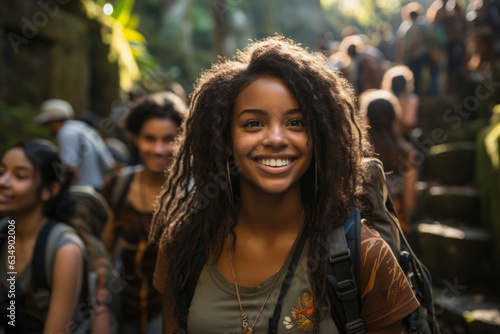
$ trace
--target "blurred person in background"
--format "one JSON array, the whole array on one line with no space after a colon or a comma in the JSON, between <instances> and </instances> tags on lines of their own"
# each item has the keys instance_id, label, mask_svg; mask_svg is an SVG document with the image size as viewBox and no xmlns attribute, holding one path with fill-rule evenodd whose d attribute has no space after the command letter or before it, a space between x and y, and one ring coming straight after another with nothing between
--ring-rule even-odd
<instances>
[{"instance_id":1,"label":"blurred person in background","mask_svg":"<svg viewBox=\"0 0 500 334\"><path fill-rule=\"evenodd\" d=\"M492 68L497 55L500 54L500 2L497 0L474 0L468 5L466 17L467 21L471 23L472 27L471 29L472 41L469 52L470 54L467 64L467 70L477 72L489 72Z\"/></svg>"},{"instance_id":2,"label":"blurred person in background","mask_svg":"<svg viewBox=\"0 0 500 334\"><path fill-rule=\"evenodd\" d=\"M395 66L386 71L383 78L381 87L382 89L393 93L397 98L401 107L400 130L401 133L405 139L411 141L411 131L417 126L418 116L418 111L420 99L414 92L414 83L413 74L407 66L399 65L400 66Z\"/></svg>"},{"instance_id":3,"label":"blurred person in background","mask_svg":"<svg viewBox=\"0 0 500 334\"><path fill-rule=\"evenodd\" d=\"M78 232L85 244L87 251L89 261L87 271L90 273L89 278L91 288L93 313L92 316L92 330L90 334L107 334L111 332L111 325L113 319L113 325L116 326L116 319L112 317L110 306L113 296L114 290L120 288L120 278L118 273L109 259L107 252L101 240L101 236L103 229L109 218L110 209L105 199L91 186L71 186L69 189L70 193L75 199L75 210L71 220L71 224Z\"/></svg>"},{"instance_id":4,"label":"blurred person in background","mask_svg":"<svg viewBox=\"0 0 500 334\"><path fill-rule=\"evenodd\" d=\"M175 94L181 99L184 104L187 104L187 100L186 93L184 89L180 83L173 81L168 83L167 83L165 87L165 91L171 92Z\"/></svg>"},{"instance_id":5,"label":"blurred person in background","mask_svg":"<svg viewBox=\"0 0 500 334\"><path fill-rule=\"evenodd\" d=\"M0 272L2 279L0 285L0 293L2 302L1 309L2 316L0 321L4 326L6 333L66 333L68 326L74 324L77 307L80 301L83 281L85 247L77 234L72 232L65 233L59 240L55 240L57 246L52 264L51 287L47 300L38 297L34 279L37 275L37 263L33 262L36 248L39 244L40 236L49 232L56 223L69 223L74 209L74 200L68 191L71 179L71 170L63 168L54 145L49 142L38 140L16 143L4 153L0 163L0 211L8 216L2 223L2 234ZM15 326L8 325L7 310L11 297L7 297L9 292L8 272L16 272L15 277L16 288L15 295ZM11 249L7 250L7 225L9 220L15 222L15 258Z\"/></svg>"},{"instance_id":6,"label":"blurred person in background","mask_svg":"<svg viewBox=\"0 0 500 334\"><path fill-rule=\"evenodd\" d=\"M35 123L48 127L53 134L57 136L57 141L61 161L66 165L71 167L75 174L74 183L78 185L88 185L92 186L97 190L102 190L105 175L116 166L115 160L97 131L84 122L76 120L74 120L75 115L72 107L68 102L58 99L50 99L41 104L41 113L34 119Z\"/></svg>"},{"instance_id":7,"label":"blurred person in background","mask_svg":"<svg viewBox=\"0 0 500 334\"><path fill-rule=\"evenodd\" d=\"M397 212L402 229L407 234L412 233L411 222L411 215L415 205L416 195L415 185L418 179L418 171L414 164L414 157L415 151L411 144L405 141L400 134L399 126L399 122L401 115L401 109L397 99L394 95L387 91L381 90L375 90L367 92L360 96L360 111L361 115L369 126L368 134L378 158L382 161L386 174L387 184Z\"/></svg>"},{"instance_id":8,"label":"blurred person in background","mask_svg":"<svg viewBox=\"0 0 500 334\"><path fill-rule=\"evenodd\" d=\"M393 33L393 29L390 23L386 22L382 24L372 36L371 41L374 46L381 51L384 56L385 60L390 61L394 61L396 43L396 39Z\"/></svg>"},{"instance_id":9,"label":"blurred person in background","mask_svg":"<svg viewBox=\"0 0 500 334\"><path fill-rule=\"evenodd\" d=\"M396 54L396 61L403 63L408 66L414 75L415 91L418 95L422 95L421 88L422 69L428 68L430 73L430 81L428 89L428 94L432 96L438 95L438 73L439 69L436 60L431 58L431 50L434 46L434 35L432 27L423 15L423 9L422 5L416 2L412 2L402 8L401 14L403 21L397 31Z\"/></svg>"},{"instance_id":10,"label":"blurred person in background","mask_svg":"<svg viewBox=\"0 0 500 334\"><path fill-rule=\"evenodd\" d=\"M340 50L329 57L329 62L339 69L340 69L344 76L353 86L357 94L359 94L369 89L379 89L384 71L381 59L375 56L371 53L366 52L366 46L362 38L358 35L351 35L344 38L340 45Z\"/></svg>"},{"instance_id":11,"label":"blurred person in background","mask_svg":"<svg viewBox=\"0 0 500 334\"><path fill-rule=\"evenodd\" d=\"M436 43L439 47L444 49L446 62L447 78L447 87L452 92L457 90L457 85L463 77L464 73L465 48L466 22L459 4L453 0L436 0L430 6L426 13L427 20L433 24Z\"/></svg>"},{"instance_id":12,"label":"blurred person in background","mask_svg":"<svg viewBox=\"0 0 500 334\"><path fill-rule=\"evenodd\" d=\"M143 164L122 169L108 180L102 193L112 208L113 216L105 227L102 239L109 253L113 259L117 244L121 253L119 257L125 277L131 277L124 289L121 297L120 334L147 333L161 333L161 296L152 285L153 273L156 261L157 248L148 244L148 235L155 202L165 178L165 172L171 162L174 144L186 113L185 103L177 96L169 91L149 95L134 102L128 112L124 121L126 129L132 136Z\"/></svg>"}]
</instances>

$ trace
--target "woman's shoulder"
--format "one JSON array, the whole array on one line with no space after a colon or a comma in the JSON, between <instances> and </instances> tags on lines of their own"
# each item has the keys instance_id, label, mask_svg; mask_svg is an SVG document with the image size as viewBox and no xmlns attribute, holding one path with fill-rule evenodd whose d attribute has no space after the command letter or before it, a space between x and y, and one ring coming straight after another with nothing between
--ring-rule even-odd
<instances>
[{"instance_id":1,"label":"woman's shoulder","mask_svg":"<svg viewBox=\"0 0 500 334\"><path fill-rule=\"evenodd\" d=\"M367 331L376 330L393 324L412 312L417 308L419 304L414 295L405 276L398 263L390 247L380 236L377 232L366 224L362 222L361 229L360 266L361 296L361 316L365 323Z\"/></svg>"}]
</instances>

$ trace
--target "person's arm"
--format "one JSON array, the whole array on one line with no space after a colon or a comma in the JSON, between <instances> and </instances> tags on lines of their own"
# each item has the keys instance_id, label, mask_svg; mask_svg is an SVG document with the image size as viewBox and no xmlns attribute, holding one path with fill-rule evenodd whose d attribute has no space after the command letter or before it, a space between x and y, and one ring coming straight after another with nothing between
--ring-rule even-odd
<instances>
[{"instance_id":1,"label":"person's arm","mask_svg":"<svg viewBox=\"0 0 500 334\"><path fill-rule=\"evenodd\" d=\"M109 309L107 305L98 305L93 308L94 316L92 320L91 330L91 334L111 334L111 314Z\"/></svg>"},{"instance_id":2,"label":"person's arm","mask_svg":"<svg viewBox=\"0 0 500 334\"><path fill-rule=\"evenodd\" d=\"M110 210L109 214L109 218L106 224L103 229L103 231L101 237L102 242L106 249L108 253L110 259L114 260L114 254L115 248L117 241L117 236L115 232L115 227L114 214L112 210Z\"/></svg>"},{"instance_id":3,"label":"person's arm","mask_svg":"<svg viewBox=\"0 0 500 334\"><path fill-rule=\"evenodd\" d=\"M418 116L419 98L416 94L410 93L405 100L403 113L402 118L403 123L405 131L410 132L417 124Z\"/></svg>"},{"instance_id":4,"label":"person's arm","mask_svg":"<svg viewBox=\"0 0 500 334\"><path fill-rule=\"evenodd\" d=\"M67 243L59 248L55 256L53 267L52 286L49 308L43 332L44 334L61 333L66 333L70 328L74 326L73 321L83 281L83 256L80 247L74 243Z\"/></svg>"},{"instance_id":5,"label":"person's arm","mask_svg":"<svg viewBox=\"0 0 500 334\"><path fill-rule=\"evenodd\" d=\"M414 167L409 169L405 176L403 199L406 218L406 222L410 225L411 213L415 207L416 199L416 183L418 180L418 168Z\"/></svg>"},{"instance_id":6,"label":"person's arm","mask_svg":"<svg viewBox=\"0 0 500 334\"><path fill-rule=\"evenodd\" d=\"M107 275L106 270L104 265L97 265L97 270L98 277L97 281L96 302L93 307L93 311L92 326L91 334L110 334L111 330L111 314L108 306L110 293L106 287L107 283Z\"/></svg>"},{"instance_id":7,"label":"person's arm","mask_svg":"<svg viewBox=\"0 0 500 334\"><path fill-rule=\"evenodd\" d=\"M164 296L164 300L162 304L162 333L165 334L170 334L179 326L178 319L174 314L174 311L171 304L167 300Z\"/></svg>"},{"instance_id":8,"label":"person's arm","mask_svg":"<svg viewBox=\"0 0 500 334\"><path fill-rule=\"evenodd\" d=\"M114 256L115 248L117 241L117 236L115 232L115 226L116 228L115 219L115 214L112 201L113 195L113 190L116 184L118 172L107 176L105 180L103 189L101 190L101 194L106 200L110 207L110 209L108 212L108 219L103 229L100 237L103 244L104 245L109 257L113 262Z\"/></svg>"}]
</instances>

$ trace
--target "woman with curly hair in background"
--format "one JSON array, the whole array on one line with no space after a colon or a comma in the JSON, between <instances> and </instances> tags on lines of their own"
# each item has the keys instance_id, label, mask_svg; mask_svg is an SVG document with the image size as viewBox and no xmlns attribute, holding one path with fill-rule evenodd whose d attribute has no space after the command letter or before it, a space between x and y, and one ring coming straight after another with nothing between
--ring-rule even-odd
<instances>
[{"instance_id":1,"label":"woman with curly hair in background","mask_svg":"<svg viewBox=\"0 0 500 334\"><path fill-rule=\"evenodd\" d=\"M153 283L164 296L163 311L163 333L172 333L177 326L187 327L189 333L239 333L266 332L289 266L298 249L299 259L287 293L283 296L281 313L275 324L277 333L302 333L306 330L316 333L334 333L338 329L329 313L327 286L328 249L320 245L335 227L343 225L352 207L359 207L363 170L362 157L369 152L369 145L365 141L365 129L358 119L353 93L345 79L328 69L323 56L309 53L291 41L279 36L255 42L232 60L222 60L203 73L190 99L190 114L179 140L174 162L169 170L167 181L154 216L150 237L160 246ZM361 234L361 316L368 332L400 333L402 327L401 320L419 305L387 244L363 223ZM197 283L187 319L179 315L182 291L191 272L190 267L195 258L200 255L206 258Z\"/></svg>"},{"instance_id":2,"label":"woman with curly hair in background","mask_svg":"<svg viewBox=\"0 0 500 334\"><path fill-rule=\"evenodd\" d=\"M143 164L123 168L107 181L102 193L111 206L113 216L105 226L102 239L112 259L115 254L115 247L119 247L120 253L117 259L121 263L126 285L121 293L121 299L118 306L119 334L158 333L161 329L161 297L152 285L153 273L156 261L157 248L148 245L148 235L155 202L165 178L165 170L172 161L173 146L184 118L186 107L179 97L170 92L162 92L148 95L134 102L125 118L125 126L132 138Z\"/></svg>"}]
</instances>

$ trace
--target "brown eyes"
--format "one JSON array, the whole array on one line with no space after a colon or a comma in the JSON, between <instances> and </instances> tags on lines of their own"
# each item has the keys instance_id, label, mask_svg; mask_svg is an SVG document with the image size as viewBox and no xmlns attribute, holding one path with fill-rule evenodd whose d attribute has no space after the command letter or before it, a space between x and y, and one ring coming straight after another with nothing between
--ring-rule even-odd
<instances>
[{"instance_id":1,"label":"brown eyes","mask_svg":"<svg viewBox=\"0 0 500 334\"><path fill-rule=\"evenodd\" d=\"M244 122L242 126L245 128L253 128L262 126L261 122L256 120L249 120L245 122ZM287 125L287 126L294 127L305 127L305 123L303 120L299 119L293 119L295 120L291 120Z\"/></svg>"}]
</instances>

